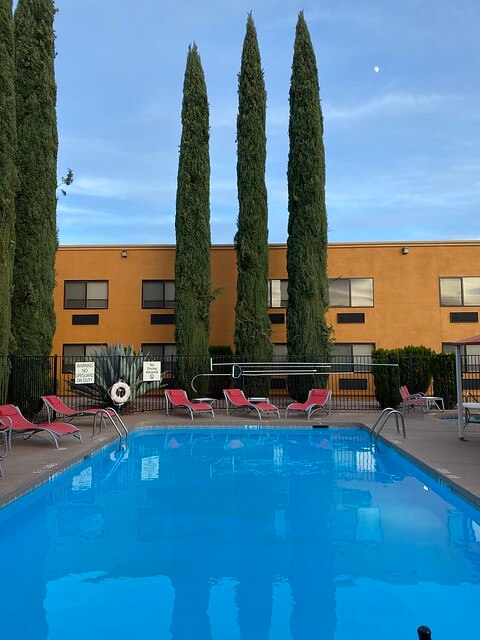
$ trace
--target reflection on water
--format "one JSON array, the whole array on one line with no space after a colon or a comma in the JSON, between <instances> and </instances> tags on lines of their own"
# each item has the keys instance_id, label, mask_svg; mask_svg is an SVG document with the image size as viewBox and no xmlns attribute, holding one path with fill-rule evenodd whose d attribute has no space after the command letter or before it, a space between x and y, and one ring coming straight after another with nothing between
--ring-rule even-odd
<instances>
[{"instance_id":1,"label":"reflection on water","mask_svg":"<svg viewBox=\"0 0 480 640\"><path fill-rule=\"evenodd\" d=\"M8 551L2 571L3 610L8 612L1 638L63 639L136 637L208 640L346 640L375 637L388 625L391 640L414 638L417 625L431 625L436 639L469 636L476 627L476 609L480 593L480 514L389 450L372 451L367 434L355 430L281 431L261 430L247 431L209 430L161 431L133 437L127 449L109 452L91 459L0 514L0 543Z\"/></svg>"}]
</instances>

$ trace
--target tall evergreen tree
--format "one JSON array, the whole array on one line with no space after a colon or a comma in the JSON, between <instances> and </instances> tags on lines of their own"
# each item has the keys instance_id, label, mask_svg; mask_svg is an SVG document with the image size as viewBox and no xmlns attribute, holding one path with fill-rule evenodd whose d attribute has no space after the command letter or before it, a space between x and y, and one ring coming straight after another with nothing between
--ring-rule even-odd
<instances>
[{"instance_id":1,"label":"tall evergreen tree","mask_svg":"<svg viewBox=\"0 0 480 640\"><path fill-rule=\"evenodd\" d=\"M53 26L55 11L53 0L19 0L14 16L17 126L18 143L17 162L20 184L16 199L16 244L14 270L14 288L12 302L12 331L16 353L27 355L49 355L56 326L53 302L53 293L55 282L55 259L57 247L56 208L57 133L54 34Z\"/></svg>"},{"instance_id":2,"label":"tall evergreen tree","mask_svg":"<svg viewBox=\"0 0 480 640\"><path fill-rule=\"evenodd\" d=\"M323 119L320 102L318 76L315 56L304 14L300 12L296 28L290 92L290 101L288 179L288 206L289 212L287 254L288 289L287 326L287 346L290 361L296 361L306 357L326 361L329 355L330 331L324 318L328 306L327 247L327 219L325 201L325 163L323 139ZM293 398L304 401L309 388L320 383L312 377L298 376L289 379L289 391Z\"/></svg>"},{"instance_id":3,"label":"tall evergreen tree","mask_svg":"<svg viewBox=\"0 0 480 640\"><path fill-rule=\"evenodd\" d=\"M194 375L204 370L208 355L210 327L211 281L210 254L211 247L210 226L210 208L209 109L205 78L197 47L195 43L189 47L183 88L182 123L176 204L175 315L175 337L177 345L177 385L190 390L190 383ZM203 392L205 379L200 379L196 390Z\"/></svg>"},{"instance_id":4,"label":"tall evergreen tree","mask_svg":"<svg viewBox=\"0 0 480 640\"><path fill-rule=\"evenodd\" d=\"M11 323L11 304L15 233L15 193L17 182L15 162L16 146L15 86L14 59L14 41L12 7L12 0L0 0L0 404L5 398L7 375L6 356L9 350Z\"/></svg>"},{"instance_id":5,"label":"tall evergreen tree","mask_svg":"<svg viewBox=\"0 0 480 640\"><path fill-rule=\"evenodd\" d=\"M271 327L268 315L268 225L267 192L265 181L266 147L266 94L255 25L250 12L247 21L238 86L239 104L237 123L237 184L239 205L238 228L235 238L238 271L236 312L234 341L237 357L252 357L256 360L271 360L272 346L270 339ZM248 381L248 392L257 395L268 394L269 379L256 378Z\"/></svg>"}]
</instances>

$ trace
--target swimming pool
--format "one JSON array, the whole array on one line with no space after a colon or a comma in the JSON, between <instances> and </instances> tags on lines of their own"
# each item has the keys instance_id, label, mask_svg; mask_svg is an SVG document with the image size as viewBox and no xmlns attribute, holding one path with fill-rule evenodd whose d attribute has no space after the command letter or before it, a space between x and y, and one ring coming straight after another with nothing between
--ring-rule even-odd
<instances>
[{"instance_id":1,"label":"swimming pool","mask_svg":"<svg viewBox=\"0 0 480 640\"><path fill-rule=\"evenodd\" d=\"M415 640L417 625L430 625L434 640L476 637L480 596L480 513L385 445L372 450L367 432L354 429L202 429L140 431L132 436L126 451L110 447L0 511L2 639L54 640L146 638L182 640L345 640L387 637L391 640Z\"/></svg>"}]
</instances>

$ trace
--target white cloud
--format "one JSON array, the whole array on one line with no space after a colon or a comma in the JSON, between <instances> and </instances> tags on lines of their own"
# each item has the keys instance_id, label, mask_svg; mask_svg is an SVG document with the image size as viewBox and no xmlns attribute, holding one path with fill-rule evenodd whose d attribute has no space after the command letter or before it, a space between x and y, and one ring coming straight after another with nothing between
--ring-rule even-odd
<instances>
[{"instance_id":1,"label":"white cloud","mask_svg":"<svg viewBox=\"0 0 480 640\"><path fill-rule=\"evenodd\" d=\"M437 94L419 94L399 92L392 92L374 98L366 102L343 107L333 106L328 103L324 103L324 110L325 118L329 120L351 120L376 116L395 116L412 112L416 113L430 111L446 100L451 100L453 96L444 96Z\"/></svg>"},{"instance_id":2,"label":"white cloud","mask_svg":"<svg viewBox=\"0 0 480 640\"><path fill-rule=\"evenodd\" d=\"M174 180L164 183L160 181L146 181L141 178L134 181L129 179L91 176L82 176L77 178L69 189L69 193L81 196L108 198L123 200L128 200L133 199L143 201L153 202L157 201L160 196L164 196L165 194L174 196L176 188L176 181Z\"/></svg>"}]
</instances>

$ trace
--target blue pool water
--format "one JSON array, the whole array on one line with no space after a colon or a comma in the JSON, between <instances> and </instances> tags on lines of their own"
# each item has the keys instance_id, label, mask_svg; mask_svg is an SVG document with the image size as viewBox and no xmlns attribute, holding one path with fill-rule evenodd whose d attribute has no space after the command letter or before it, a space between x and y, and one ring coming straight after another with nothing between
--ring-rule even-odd
<instances>
[{"instance_id":1,"label":"blue pool water","mask_svg":"<svg viewBox=\"0 0 480 640\"><path fill-rule=\"evenodd\" d=\"M372 451L367 432L352 429L278 430L265 429L156 431L134 434L123 453L113 447L87 460L0 512L2 640L84 640L136 638L187 640L357 640L379 638L415 640L417 625L431 626L434 640L476 638L480 629L480 513L384 445Z\"/></svg>"}]
</instances>

